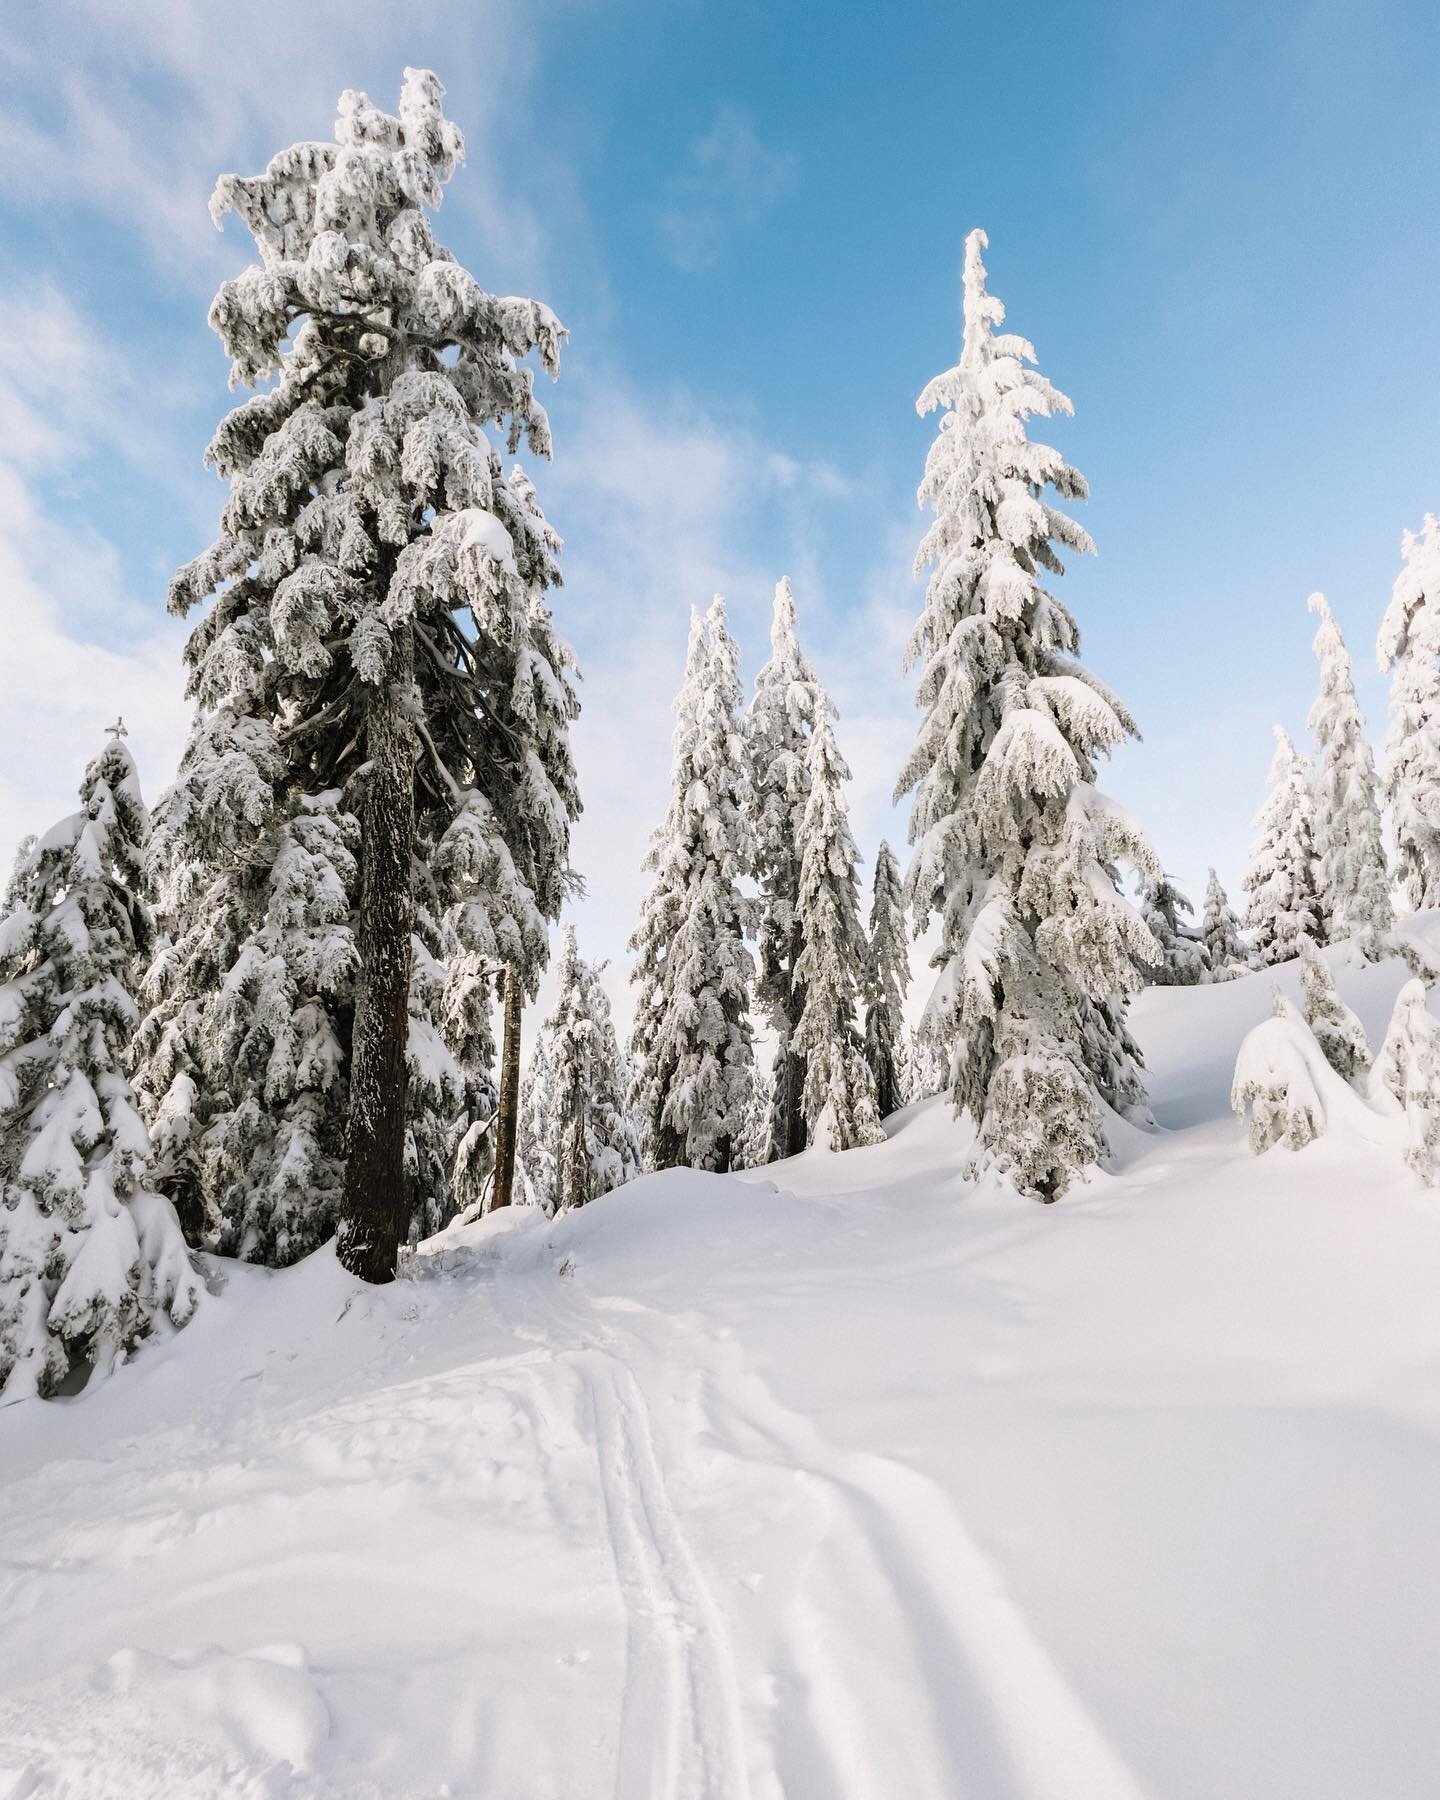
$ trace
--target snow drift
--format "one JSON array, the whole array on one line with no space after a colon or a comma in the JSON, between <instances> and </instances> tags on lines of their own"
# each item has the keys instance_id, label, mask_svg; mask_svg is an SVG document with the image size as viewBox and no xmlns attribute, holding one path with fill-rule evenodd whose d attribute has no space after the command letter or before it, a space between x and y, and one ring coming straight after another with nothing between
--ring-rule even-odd
<instances>
[{"instance_id":1,"label":"snow drift","mask_svg":"<svg viewBox=\"0 0 1440 1800\"><path fill-rule=\"evenodd\" d=\"M1116 1127L1117 1163L1050 1208L960 1178L970 1136L934 1101L896 1115L889 1143L726 1178L683 1171L644 1179L551 1222L528 1210L443 1234L404 1284L366 1291L324 1251L280 1274L213 1260L222 1288L193 1323L92 1395L0 1413L0 1794L621 1797L1124 1800L1405 1800L1433 1794L1440 1721L1427 1680L1440 1647L1440 1201L1407 1170L1395 1125L1315 1069L1329 1106L1325 1134L1299 1151L1252 1156L1228 1095L1239 1043L1271 1010L1270 976L1147 992L1135 1011L1162 1130ZM1408 971L1326 952L1375 1045Z\"/></svg>"}]
</instances>

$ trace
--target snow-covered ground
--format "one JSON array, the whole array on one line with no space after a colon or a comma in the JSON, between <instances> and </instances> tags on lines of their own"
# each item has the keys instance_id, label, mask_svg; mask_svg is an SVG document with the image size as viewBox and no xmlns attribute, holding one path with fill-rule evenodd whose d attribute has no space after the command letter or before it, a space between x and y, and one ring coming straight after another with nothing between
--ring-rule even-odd
<instances>
[{"instance_id":1,"label":"snow-covered ground","mask_svg":"<svg viewBox=\"0 0 1440 1800\"><path fill-rule=\"evenodd\" d=\"M1440 1788L1440 1205L1351 1120L1305 1151L1251 1159L1227 1094L1238 1041L1269 1009L1268 977L1146 994L1136 1012L1164 1132L1125 1135L1116 1169L1049 1209L961 1180L965 1136L938 1102L909 1109L886 1145L728 1179L683 1172L645 1179L556 1224L520 1210L450 1237L425 1278L370 1292L324 1253L283 1274L212 1264L226 1285L191 1327L88 1396L0 1412L0 1796L474 1795L496 1800L774 1800L1123 1800L1429 1800ZM1378 1040L1403 966L1356 969L1334 953L1343 992Z\"/></svg>"}]
</instances>

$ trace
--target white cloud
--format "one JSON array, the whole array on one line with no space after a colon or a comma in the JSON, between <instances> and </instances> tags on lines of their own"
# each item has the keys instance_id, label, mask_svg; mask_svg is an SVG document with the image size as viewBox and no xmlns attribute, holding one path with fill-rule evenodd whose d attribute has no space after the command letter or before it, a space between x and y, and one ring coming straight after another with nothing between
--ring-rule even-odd
<instances>
[{"instance_id":1,"label":"white cloud","mask_svg":"<svg viewBox=\"0 0 1440 1800\"><path fill-rule=\"evenodd\" d=\"M383 0L245 0L244 4L204 5L191 0L52 0L30 11L24 30L0 34L0 175L13 205L62 203L91 208L134 229L161 265L202 290L235 268L234 246L220 243L205 211L216 175L229 168L248 172L292 140L329 136L340 91L372 81L376 102L393 106L405 63L433 66L451 84L450 108L466 131L472 174L457 193L485 245L503 245L508 264L538 258L542 235L537 218L505 190L495 152L496 128L528 77L533 55L533 24L516 0L448 0L417 15Z\"/></svg>"},{"instance_id":2,"label":"white cloud","mask_svg":"<svg viewBox=\"0 0 1440 1800\"><path fill-rule=\"evenodd\" d=\"M147 795L153 798L174 771L188 715L178 657L184 629L129 592L121 553L68 501L99 466L131 465L153 470L165 444L159 386L147 388L147 405L139 405L139 386L94 326L56 292L42 287L18 291L0 291L0 414L7 426L0 443L0 622L8 677L0 687L0 741L7 749L0 771L0 854L7 868L16 842L74 808L83 765L104 743L103 728L119 713L125 715Z\"/></svg>"},{"instance_id":3,"label":"white cloud","mask_svg":"<svg viewBox=\"0 0 1440 1800\"><path fill-rule=\"evenodd\" d=\"M791 186L795 177L795 161L788 153L772 150L763 143L746 115L732 107L721 107L710 130L691 144L687 164L669 179L656 221L665 253L680 270L698 272L716 264L727 240L735 230L753 225Z\"/></svg>"}]
</instances>

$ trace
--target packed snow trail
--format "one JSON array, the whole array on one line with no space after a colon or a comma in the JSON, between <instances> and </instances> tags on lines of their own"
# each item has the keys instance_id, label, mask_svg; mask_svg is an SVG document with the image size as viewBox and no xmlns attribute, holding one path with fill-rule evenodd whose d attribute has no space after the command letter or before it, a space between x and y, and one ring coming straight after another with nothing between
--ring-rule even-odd
<instances>
[{"instance_id":1,"label":"packed snow trail","mask_svg":"<svg viewBox=\"0 0 1440 1800\"><path fill-rule=\"evenodd\" d=\"M1147 993L1136 1012L1164 1132L1119 1132L1115 1168L1048 1209L960 1178L967 1136L936 1103L897 1116L888 1144L723 1179L680 1170L636 1183L554 1223L523 1209L436 1240L419 1280L367 1291L323 1252L280 1275L214 1262L215 1293L192 1325L90 1395L0 1410L0 1797L581 1800L959 1800L1433 1800L1440 1725L1425 1671L1440 1655L1440 1198L1422 1189L1346 1116L1305 1152L1251 1158L1226 1096L1239 1039L1269 1011L1269 978ZM1374 1040L1407 971L1325 953Z\"/></svg>"}]
</instances>

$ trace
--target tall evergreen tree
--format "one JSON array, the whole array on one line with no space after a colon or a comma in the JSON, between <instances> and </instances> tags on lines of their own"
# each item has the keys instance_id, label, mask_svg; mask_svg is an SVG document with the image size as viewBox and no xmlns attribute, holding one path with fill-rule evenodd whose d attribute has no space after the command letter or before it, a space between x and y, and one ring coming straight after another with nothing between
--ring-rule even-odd
<instances>
[{"instance_id":1,"label":"tall evergreen tree","mask_svg":"<svg viewBox=\"0 0 1440 1800\"><path fill-rule=\"evenodd\" d=\"M1210 967L1208 954L1202 936L1179 917L1182 913L1193 916L1193 905L1168 875L1145 878L1141 883L1142 915L1160 950L1160 957L1146 967L1149 978L1156 985L1195 985L1206 979Z\"/></svg>"},{"instance_id":2,"label":"tall evergreen tree","mask_svg":"<svg viewBox=\"0 0 1440 1800\"><path fill-rule=\"evenodd\" d=\"M916 569L934 565L907 659L921 666L918 700L925 716L897 792L915 792L909 835L916 848L907 883L917 931L939 913L938 982L927 1007L927 1030L955 1048L953 1102L976 1120L983 1154L1025 1191L1052 1200L1107 1150L1100 1083L1122 1065L1124 1087L1139 1090L1138 1069L1124 1029L1124 1000L1140 985L1136 961L1154 958L1155 943L1113 878L1117 858L1158 876L1159 867L1139 828L1095 788L1096 759L1136 731L1128 712L1078 663L1079 633L1070 613L1041 583L1063 569L1056 548L1090 551L1089 535L1045 496L1083 499L1086 484L1053 448L1027 440L1026 420L1072 410L1069 401L1036 371L1029 343L999 330L1005 310L986 290L983 231L966 239L961 362L925 388L918 410L943 412L919 494L936 516L917 553Z\"/></svg>"},{"instance_id":3,"label":"tall evergreen tree","mask_svg":"<svg viewBox=\"0 0 1440 1800\"><path fill-rule=\"evenodd\" d=\"M1388 727L1382 776L1383 792L1390 805L1399 876L1410 907L1418 909L1440 905L1440 520L1428 514L1420 533L1405 532L1402 539L1403 564L1378 634L1379 668L1391 674Z\"/></svg>"},{"instance_id":4,"label":"tall evergreen tree","mask_svg":"<svg viewBox=\"0 0 1440 1800\"><path fill-rule=\"evenodd\" d=\"M882 1119L897 1110L908 1100L903 1009L910 978L904 893L898 864L887 842L880 842L873 879L866 978L866 1057L874 1080L877 1110Z\"/></svg>"},{"instance_id":5,"label":"tall evergreen tree","mask_svg":"<svg viewBox=\"0 0 1440 1800\"><path fill-rule=\"evenodd\" d=\"M523 1172L531 1199L549 1214L579 1206L633 1179L640 1171L639 1141L627 1104L628 1073L616 1039L610 1005L599 979L600 971L580 959L573 926L563 930L557 999L540 1030L527 1072L522 1108L524 1143L531 1159Z\"/></svg>"},{"instance_id":6,"label":"tall evergreen tree","mask_svg":"<svg viewBox=\"0 0 1440 1800\"><path fill-rule=\"evenodd\" d=\"M806 1075L802 1099L808 1139L820 1147L836 1151L885 1141L876 1106L874 1083L858 1024L858 1009L865 990L868 948L860 921L856 850L847 819L843 788L850 775L835 743L829 702L822 696L815 715L807 758L810 792L802 822L800 876L797 903L801 945L793 971L805 999L793 1046L804 1060Z\"/></svg>"},{"instance_id":7,"label":"tall evergreen tree","mask_svg":"<svg viewBox=\"0 0 1440 1800\"><path fill-rule=\"evenodd\" d=\"M753 1055L749 1006L753 964L744 936L754 921L755 906L738 885L753 870L754 848L749 819L750 797L737 649L726 625L724 603L718 595L703 622L693 617L684 684L677 700L670 804L646 862L656 875L631 946L639 958L631 976L640 988L632 1048L638 1062L634 1102L648 1169L684 1165L724 1172L730 1168L744 1130L752 1083Z\"/></svg>"},{"instance_id":8,"label":"tall evergreen tree","mask_svg":"<svg viewBox=\"0 0 1440 1800\"><path fill-rule=\"evenodd\" d=\"M1245 972L1248 965L1248 955L1240 936L1239 923L1215 871L1212 867L1208 872L1205 906L1201 927L1201 938L1208 956L1208 980L1213 982L1232 979Z\"/></svg>"},{"instance_id":9,"label":"tall evergreen tree","mask_svg":"<svg viewBox=\"0 0 1440 1800\"><path fill-rule=\"evenodd\" d=\"M804 992L795 972L803 941L798 910L802 828L810 792L808 749L814 722L823 703L819 681L797 640L795 602L788 577L777 584L773 604L770 657L758 674L748 720L757 881L761 890L756 998L765 1008L777 1040L773 1068L769 1160L796 1154L806 1146L805 1067L794 1038L804 1009Z\"/></svg>"},{"instance_id":10,"label":"tall evergreen tree","mask_svg":"<svg viewBox=\"0 0 1440 1800\"><path fill-rule=\"evenodd\" d=\"M576 710L568 651L552 630L544 593L558 581L556 540L521 469L506 474L486 428L548 456L549 427L521 360L534 349L553 375L565 332L542 304L488 295L433 237L428 217L464 150L432 73L407 70L397 117L345 93L333 142L294 145L254 178L222 177L211 210L237 213L253 234L261 261L221 288L210 314L240 385L277 379L223 420L206 457L231 487L218 541L172 582L173 611L213 601L186 649L198 718L158 835L161 866L182 905L173 974L151 1034L196 1089L199 1133L208 1147L233 1138L261 1171L285 1157L251 1070L217 1076L215 970L229 970L268 929L271 871L308 810L331 792L358 823L349 924L356 973L343 995L317 995L287 975L234 997L243 1011L290 984L321 1009L344 1063L346 1134L338 1169L328 1145L338 1070L322 1103L324 1155L340 1183L341 1256L356 1273L387 1280L409 1220L433 1224L454 1206L436 1146L468 1141L468 1121L433 1117L478 1083L465 1058L484 1048L475 1005L455 1007L455 965L506 961L533 992L568 879L568 826L579 808L567 734ZM245 1226L208 1150L198 1159L206 1203L241 1245L252 1241ZM330 1180L318 1184L303 1240L335 1222ZM458 1081L433 1053L445 1036Z\"/></svg>"},{"instance_id":11,"label":"tall evergreen tree","mask_svg":"<svg viewBox=\"0 0 1440 1800\"><path fill-rule=\"evenodd\" d=\"M1320 667L1320 688L1307 720L1315 737L1314 822L1318 898L1330 940L1387 933L1393 921L1389 875L1383 843L1375 766L1355 692L1348 651L1323 593L1311 594L1307 607L1321 618L1313 645Z\"/></svg>"},{"instance_id":12,"label":"tall evergreen tree","mask_svg":"<svg viewBox=\"0 0 1440 1800\"><path fill-rule=\"evenodd\" d=\"M1257 960L1261 966L1278 964L1298 956L1302 935L1323 942L1323 924L1316 883L1316 865L1312 825L1312 788L1309 762L1296 749L1283 727L1274 726L1276 749L1269 775L1270 793L1254 825L1262 833L1252 849L1245 885L1250 897L1245 922Z\"/></svg>"},{"instance_id":13,"label":"tall evergreen tree","mask_svg":"<svg viewBox=\"0 0 1440 1800\"><path fill-rule=\"evenodd\" d=\"M7 1400L54 1393L74 1362L103 1374L154 1331L187 1323L202 1291L188 1258L174 1210L149 1182L150 1142L126 1074L127 1051L139 1015L132 991L141 953L147 949L153 925L140 895L143 850L149 827L134 765L116 726L112 739L84 771L80 810L22 847L0 921L0 1396Z\"/></svg>"}]
</instances>

